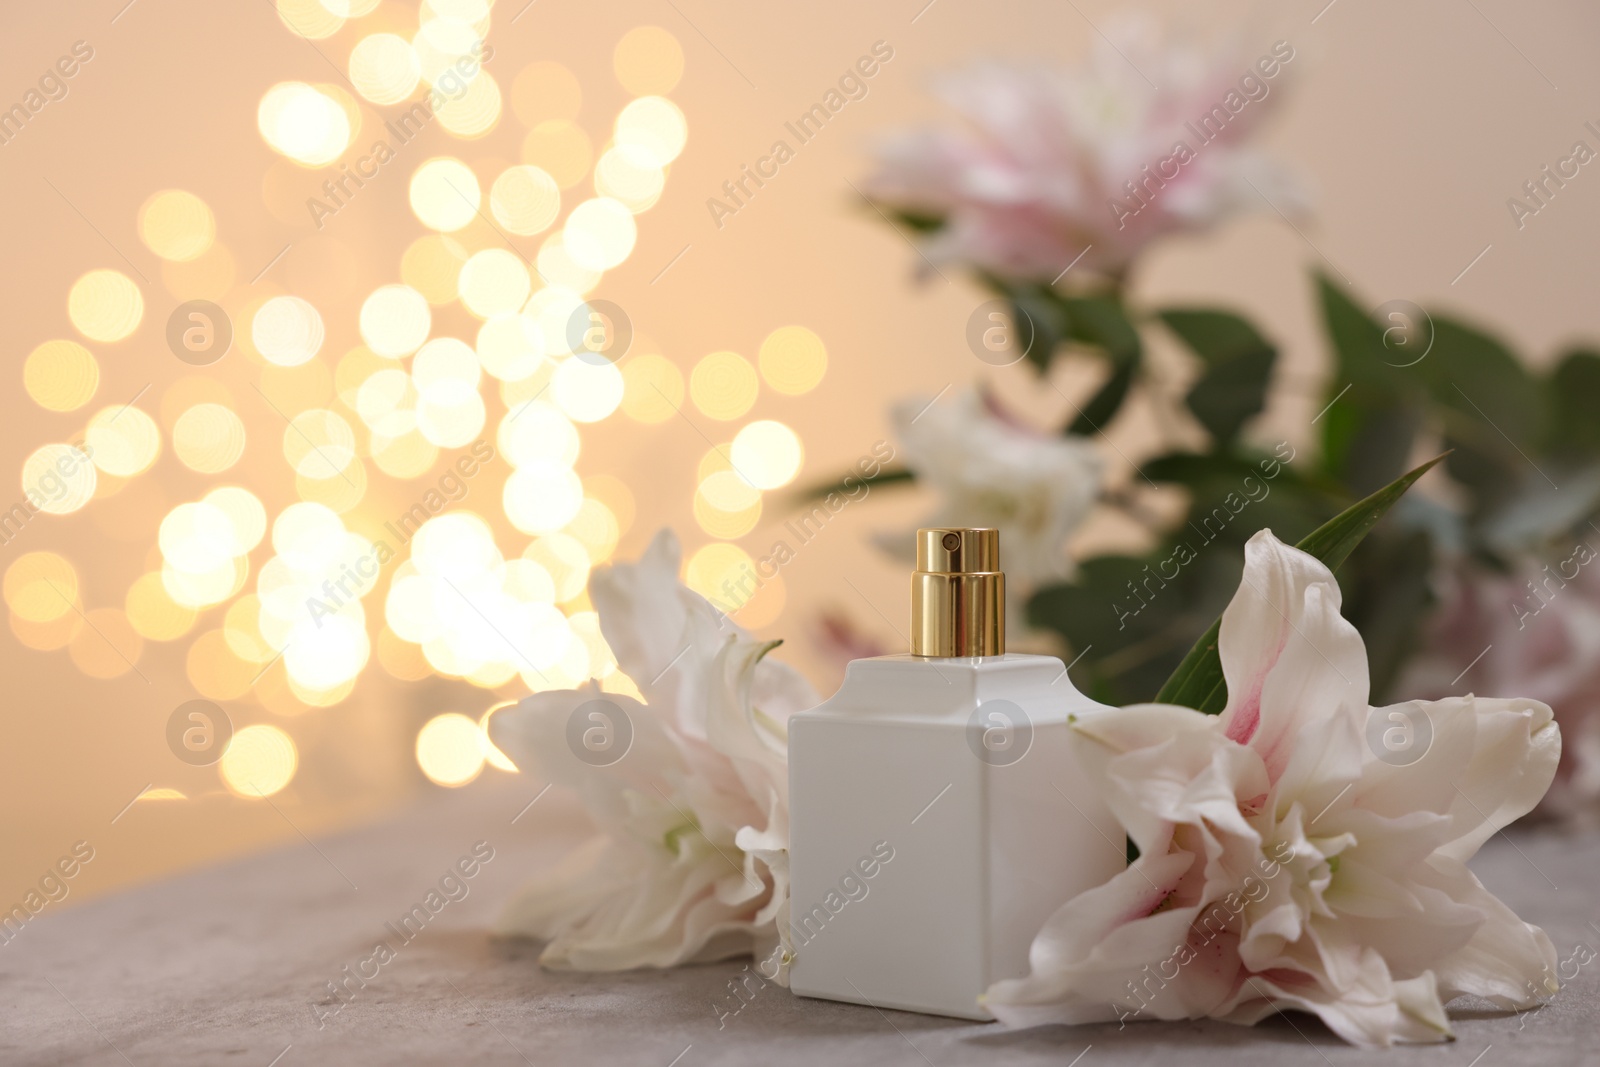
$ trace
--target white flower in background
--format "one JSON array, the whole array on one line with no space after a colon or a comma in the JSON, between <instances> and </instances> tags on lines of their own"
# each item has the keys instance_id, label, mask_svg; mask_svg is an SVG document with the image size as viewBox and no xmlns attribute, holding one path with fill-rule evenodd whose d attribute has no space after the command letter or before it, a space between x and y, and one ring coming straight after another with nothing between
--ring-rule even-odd
<instances>
[{"instance_id":1,"label":"white flower in background","mask_svg":"<svg viewBox=\"0 0 1600 1067\"><path fill-rule=\"evenodd\" d=\"M967 121L964 129L936 128L903 133L882 146L879 171L867 182L868 198L906 213L945 219L945 226L928 236L926 252L935 261L966 263L1005 279L1052 281L1081 255L1083 268L1119 275L1147 242L1169 233L1206 228L1243 209L1268 209L1263 197L1282 210L1300 210L1303 201L1281 169L1238 145L1281 98L1285 65L1293 61L1294 48L1282 41L1260 56L1229 47L1207 51L1190 44L1164 43L1156 26L1146 19L1108 20L1085 65L1061 71L989 63L945 78L938 94Z\"/></svg>"},{"instance_id":2,"label":"white flower in background","mask_svg":"<svg viewBox=\"0 0 1600 1067\"><path fill-rule=\"evenodd\" d=\"M1364 1046L1443 1040L1450 1035L1444 1004L1461 993L1487 998L1503 1008L1529 1008L1556 991L1554 946L1541 930L1522 921L1484 887L1465 865L1489 836L1533 807L1550 784L1560 753L1560 735L1547 706L1536 701L1463 697L1369 709L1366 651L1355 629L1339 616L1339 587L1325 565L1261 531L1248 542L1242 585L1223 617L1218 647L1230 697L1221 717L1163 704L1136 706L1076 727L1077 757L1141 851L1130 869L1063 905L1034 940L1028 977L995 983L986 1002L998 1018L1014 1024L1212 1017L1250 1025L1282 1008L1312 1011L1345 1040ZM1391 743L1387 732L1409 722L1432 742L1413 751Z\"/></svg>"},{"instance_id":3,"label":"white flower in background","mask_svg":"<svg viewBox=\"0 0 1600 1067\"><path fill-rule=\"evenodd\" d=\"M1582 542L1545 567L1526 562L1507 577L1470 564L1451 568L1442 575L1442 594L1427 631L1423 650L1410 662L1402 679L1407 691L1441 696L1464 689L1496 693L1517 692L1549 704L1567 740L1553 786L1538 807L1541 814L1590 823L1600 820L1600 568L1595 550Z\"/></svg>"},{"instance_id":4,"label":"white flower in background","mask_svg":"<svg viewBox=\"0 0 1600 1067\"><path fill-rule=\"evenodd\" d=\"M919 525L996 526L1000 531L1003 565L1011 585L1024 592L1042 583L1070 577L1073 569L1065 542L1089 514L1098 498L1105 464L1090 442L1082 438L1042 433L1012 421L976 392L964 392L946 404L920 399L901 401L890 412L895 433L902 445L904 461L922 483L934 488L942 497L937 512ZM913 538L908 534L895 537L892 545L908 550ZM1007 598L1020 606L1024 597Z\"/></svg>"},{"instance_id":5,"label":"white flower in background","mask_svg":"<svg viewBox=\"0 0 1600 1067\"><path fill-rule=\"evenodd\" d=\"M756 641L678 581L680 550L675 536L663 530L637 563L596 571L589 585L603 635L646 703L596 689L540 692L491 717L491 739L523 771L575 790L601 833L551 875L526 888L504 913L499 932L548 939L540 962L554 968L597 970L661 967L755 953L759 961L783 959L773 951L787 932L788 884L787 867L788 811L785 722L789 714L819 702L807 683L793 670L765 656L777 642Z\"/></svg>"}]
</instances>

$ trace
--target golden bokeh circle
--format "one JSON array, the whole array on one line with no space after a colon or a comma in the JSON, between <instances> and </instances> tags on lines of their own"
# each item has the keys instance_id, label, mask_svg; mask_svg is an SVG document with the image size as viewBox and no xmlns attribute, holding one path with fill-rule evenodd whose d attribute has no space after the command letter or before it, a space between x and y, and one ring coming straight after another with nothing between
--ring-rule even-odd
<instances>
[{"instance_id":1,"label":"golden bokeh circle","mask_svg":"<svg viewBox=\"0 0 1600 1067\"><path fill-rule=\"evenodd\" d=\"M520 310L532 292L532 280L526 264L519 256L504 248L489 248L476 253L463 264L458 281L461 302L467 310L482 319L497 315L507 315Z\"/></svg>"},{"instance_id":2,"label":"golden bokeh circle","mask_svg":"<svg viewBox=\"0 0 1600 1067\"><path fill-rule=\"evenodd\" d=\"M409 187L409 201L414 214L428 228L442 232L454 232L474 221L481 203L481 191L475 174L464 162L451 157L436 157L421 164L412 176Z\"/></svg>"},{"instance_id":3,"label":"golden bokeh circle","mask_svg":"<svg viewBox=\"0 0 1600 1067\"><path fill-rule=\"evenodd\" d=\"M488 72L480 70L461 93L447 100L435 110L435 115L441 126L459 139L476 139L489 133L498 122L502 112L502 96L497 82Z\"/></svg>"},{"instance_id":4,"label":"golden bokeh circle","mask_svg":"<svg viewBox=\"0 0 1600 1067\"><path fill-rule=\"evenodd\" d=\"M227 519L232 531L232 543L231 550L234 555L243 555L254 549L263 539L267 526L266 508L255 494L241 486L222 486L212 490L205 495L202 502L216 509Z\"/></svg>"},{"instance_id":5,"label":"golden bokeh circle","mask_svg":"<svg viewBox=\"0 0 1600 1067\"><path fill-rule=\"evenodd\" d=\"M190 407L179 416L172 428L173 451L180 461L190 469L202 473L219 473L232 467L242 457L246 442L246 432L242 420L228 407L214 403L201 403Z\"/></svg>"},{"instance_id":6,"label":"golden bokeh circle","mask_svg":"<svg viewBox=\"0 0 1600 1067\"><path fill-rule=\"evenodd\" d=\"M24 386L30 397L41 406L51 411L71 411L83 406L93 397L100 379L98 363L87 348L71 340L51 340L38 345L26 359L23 372Z\"/></svg>"},{"instance_id":7,"label":"golden bokeh circle","mask_svg":"<svg viewBox=\"0 0 1600 1067\"><path fill-rule=\"evenodd\" d=\"M621 403L625 390L624 378L616 365L610 362L592 363L585 359L575 358L563 361L556 369L551 386L552 399L571 420L586 423L598 422L613 413Z\"/></svg>"},{"instance_id":8,"label":"golden bokeh circle","mask_svg":"<svg viewBox=\"0 0 1600 1067\"><path fill-rule=\"evenodd\" d=\"M349 62L350 80L360 94L370 102L381 105L392 105L405 101L415 90L421 78L421 64L410 42L393 33L374 33L358 41L351 51Z\"/></svg>"},{"instance_id":9,"label":"golden bokeh circle","mask_svg":"<svg viewBox=\"0 0 1600 1067\"><path fill-rule=\"evenodd\" d=\"M754 592L754 563L746 552L736 545L718 541L703 546L690 557L685 572L685 583L692 590L705 597L721 610L731 612L742 606Z\"/></svg>"},{"instance_id":10,"label":"golden bokeh circle","mask_svg":"<svg viewBox=\"0 0 1600 1067\"><path fill-rule=\"evenodd\" d=\"M693 512L696 522L707 535L721 539L735 539L749 533L759 522L764 506L759 499L749 506L735 510L724 510L716 506L702 493L697 491L693 500Z\"/></svg>"},{"instance_id":11,"label":"golden bokeh circle","mask_svg":"<svg viewBox=\"0 0 1600 1067\"><path fill-rule=\"evenodd\" d=\"M283 295L273 297L264 302L252 318L251 339L257 351L270 363L284 367L296 367L311 361L320 350L325 338L325 328L320 314L312 304L297 296Z\"/></svg>"},{"instance_id":12,"label":"golden bokeh circle","mask_svg":"<svg viewBox=\"0 0 1600 1067\"><path fill-rule=\"evenodd\" d=\"M759 490L775 490L788 484L796 477L803 462L804 452L799 436L784 423L774 420L759 420L742 427L735 436L730 449L730 462L737 475Z\"/></svg>"},{"instance_id":13,"label":"golden bokeh circle","mask_svg":"<svg viewBox=\"0 0 1600 1067\"><path fill-rule=\"evenodd\" d=\"M128 478L147 470L159 456L161 448L161 434L155 421L140 408L127 406L104 408L90 419L85 435L86 443L94 464L102 471L120 478Z\"/></svg>"},{"instance_id":14,"label":"golden bokeh circle","mask_svg":"<svg viewBox=\"0 0 1600 1067\"><path fill-rule=\"evenodd\" d=\"M733 351L719 351L707 355L696 364L690 375L689 391L695 407L708 417L723 421L740 418L755 404L759 390L759 381L755 368L743 357Z\"/></svg>"},{"instance_id":15,"label":"golden bokeh circle","mask_svg":"<svg viewBox=\"0 0 1600 1067\"><path fill-rule=\"evenodd\" d=\"M302 167L317 168L333 163L344 151L351 139L353 127L350 115L340 100L319 88L302 82L283 82L272 86L263 96L257 109L257 128L269 147Z\"/></svg>"},{"instance_id":16,"label":"golden bokeh circle","mask_svg":"<svg viewBox=\"0 0 1600 1067\"><path fill-rule=\"evenodd\" d=\"M604 152L595 165L594 184L599 196L611 198L623 204L633 213L640 213L652 207L659 199L664 189L665 171L655 163L648 151L633 145L616 145Z\"/></svg>"},{"instance_id":17,"label":"golden bokeh circle","mask_svg":"<svg viewBox=\"0 0 1600 1067\"><path fill-rule=\"evenodd\" d=\"M826 347L815 333L801 326L793 325L778 328L770 333L760 347L758 359L762 377L770 387L785 395L801 395L816 387L824 377L828 362Z\"/></svg>"},{"instance_id":18,"label":"golden bokeh circle","mask_svg":"<svg viewBox=\"0 0 1600 1067\"><path fill-rule=\"evenodd\" d=\"M21 473L21 484L27 500L33 508L52 514L67 514L79 510L93 498L98 482L95 463L87 453L69 444L51 443L36 449L24 462Z\"/></svg>"},{"instance_id":19,"label":"golden bokeh circle","mask_svg":"<svg viewBox=\"0 0 1600 1067\"><path fill-rule=\"evenodd\" d=\"M218 765L219 773L226 787L236 795L249 798L270 796L282 790L292 781L298 766L298 754L290 736L278 727L268 724L254 724L237 731L233 736Z\"/></svg>"},{"instance_id":20,"label":"golden bokeh circle","mask_svg":"<svg viewBox=\"0 0 1600 1067\"><path fill-rule=\"evenodd\" d=\"M136 579L125 596L124 610L131 626L143 638L156 641L171 641L183 636L191 630L199 614L193 607L179 604L169 595L159 572L149 572Z\"/></svg>"},{"instance_id":21,"label":"golden bokeh circle","mask_svg":"<svg viewBox=\"0 0 1600 1067\"><path fill-rule=\"evenodd\" d=\"M215 218L209 206L201 198L185 190L169 189L153 194L140 209L138 227L141 239L150 250L165 261L188 262L197 259L211 247L216 233Z\"/></svg>"},{"instance_id":22,"label":"golden bokeh circle","mask_svg":"<svg viewBox=\"0 0 1600 1067\"><path fill-rule=\"evenodd\" d=\"M428 300L421 291L409 285L391 284L378 287L363 302L359 317L360 333L368 348L377 355L396 359L415 352L426 340L433 324Z\"/></svg>"},{"instance_id":23,"label":"golden bokeh circle","mask_svg":"<svg viewBox=\"0 0 1600 1067\"><path fill-rule=\"evenodd\" d=\"M614 127L615 144L636 146L657 166L663 167L670 163L682 152L687 140L687 122L681 109L671 101L662 96L645 96L631 101L619 114Z\"/></svg>"},{"instance_id":24,"label":"golden bokeh circle","mask_svg":"<svg viewBox=\"0 0 1600 1067\"><path fill-rule=\"evenodd\" d=\"M11 611L24 620L37 623L48 622L73 612L79 590L79 581L75 568L63 557L51 551L33 551L18 557L6 570L3 583L4 598Z\"/></svg>"},{"instance_id":25,"label":"golden bokeh circle","mask_svg":"<svg viewBox=\"0 0 1600 1067\"><path fill-rule=\"evenodd\" d=\"M114 342L130 336L138 327L144 314L144 300L140 289L130 278L118 271L109 269L96 269L83 274L73 285L68 296L68 314L75 328L93 341Z\"/></svg>"},{"instance_id":26,"label":"golden bokeh circle","mask_svg":"<svg viewBox=\"0 0 1600 1067\"><path fill-rule=\"evenodd\" d=\"M487 739L482 726L470 717L454 712L437 715L427 722L418 733L415 748L417 762L424 774L434 783L448 787L458 787L469 783L481 773L487 757Z\"/></svg>"},{"instance_id":27,"label":"golden bokeh circle","mask_svg":"<svg viewBox=\"0 0 1600 1067\"><path fill-rule=\"evenodd\" d=\"M401 266L401 277L406 284L424 295L429 304L438 306L450 303L458 297L457 282L461 265L469 258L467 252L456 239L440 234L430 234L413 241L402 255Z\"/></svg>"},{"instance_id":28,"label":"golden bokeh circle","mask_svg":"<svg viewBox=\"0 0 1600 1067\"><path fill-rule=\"evenodd\" d=\"M560 187L554 177L540 167L524 164L508 168L497 177L491 188L490 197L491 211L497 222L511 233L527 236L542 232L551 226L559 214L561 203Z\"/></svg>"},{"instance_id":29,"label":"golden bokeh circle","mask_svg":"<svg viewBox=\"0 0 1600 1067\"><path fill-rule=\"evenodd\" d=\"M562 231L564 249L570 258L580 267L593 271L606 271L620 265L633 250L637 237L637 225L631 212L625 204L607 197L596 197L578 204L569 214Z\"/></svg>"}]
</instances>

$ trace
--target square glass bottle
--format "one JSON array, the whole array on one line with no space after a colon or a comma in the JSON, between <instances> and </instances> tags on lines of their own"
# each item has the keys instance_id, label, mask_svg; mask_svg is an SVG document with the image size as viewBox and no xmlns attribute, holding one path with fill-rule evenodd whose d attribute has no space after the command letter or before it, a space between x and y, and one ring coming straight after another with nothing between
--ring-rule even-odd
<instances>
[{"instance_id":1,"label":"square glass bottle","mask_svg":"<svg viewBox=\"0 0 1600 1067\"><path fill-rule=\"evenodd\" d=\"M996 529L940 528L919 530L913 584L911 653L854 661L839 691L822 705L789 719L792 991L802 995L974 1019L991 1018L978 998L993 981L1027 974L1029 945L1047 918L1071 897L1108 879L1124 866L1123 832L1098 797L1083 788L1070 749L1070 721L1110 711L1077 692L1057 657L1004 653L1004 584Z\"/></svg>"}]
</instances>

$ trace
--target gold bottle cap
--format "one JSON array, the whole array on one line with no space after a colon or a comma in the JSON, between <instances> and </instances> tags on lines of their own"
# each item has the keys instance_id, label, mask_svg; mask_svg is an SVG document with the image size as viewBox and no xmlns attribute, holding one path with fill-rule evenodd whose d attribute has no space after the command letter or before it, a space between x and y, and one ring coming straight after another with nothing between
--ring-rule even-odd
<instances>
[{"instance_id":1,"label":"gold bottle cap","mask_svg":"<svg viewBox=\"0 0 1600 1067\"><path fill-rule=\"evenodd\" d=\"M912 577L911 654L919 656L951 658L1002 655L1004 651L1004 576L999 567L999 531L992 528L919 528L916 547L917 568Z\"/></svg>"}]
</instances>

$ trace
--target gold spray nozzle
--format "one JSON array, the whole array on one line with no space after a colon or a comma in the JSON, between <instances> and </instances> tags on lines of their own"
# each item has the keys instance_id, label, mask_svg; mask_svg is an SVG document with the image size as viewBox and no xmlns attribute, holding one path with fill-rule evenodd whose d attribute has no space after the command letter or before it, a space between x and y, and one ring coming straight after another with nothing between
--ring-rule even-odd
<instances>
[{"instance_id":1,"label":"gold spray nozzle","mask_svg":"<svg viewBox=\"0 0 1600 1067\"><path fill-rule=\"evenodd\" d=\"M911 654L921 656L950 658L1000 655L1004 653L1004 575L999 568L999 532L992 528L919 528L916 547L917 568L912 577Z\"/></svg>"}]
</instances>

